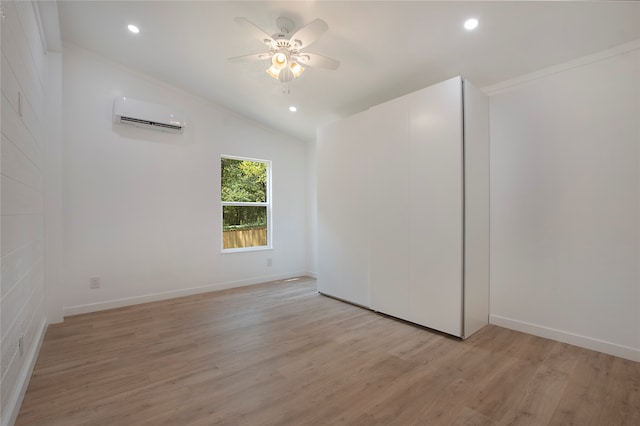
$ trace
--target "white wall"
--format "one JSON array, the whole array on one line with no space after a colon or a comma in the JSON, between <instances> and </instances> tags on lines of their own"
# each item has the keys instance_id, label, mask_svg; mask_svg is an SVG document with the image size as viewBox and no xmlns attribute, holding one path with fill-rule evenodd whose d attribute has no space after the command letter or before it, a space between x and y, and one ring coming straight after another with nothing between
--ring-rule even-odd
<instances>
[{"instance_id":1,"label":"white wall","mask_svg":"<svg viewBox=\"0 0 640 426\"><path fill-rule=\"evenodd\" d=\"M639 171L640 121L640 52L635 42L635 50L623 49L542 72L523 80L506 90L495 90L490 99L491 131L491 322L497 324L640 361L640 273L639 269L640 179Z\"/></svg>"},{"instance_id":2,"label":"white wall","mask_svg":"<svg viewBox=\"0 0 640 426\"><path fill-rule=\"evenodd\" d=\"M2 426L14 423L46 328L45 301L45 188L46 152L49 141L49 112L46 107L50 89L61 84L50 78L44 42L40 29L37 8L30 2L2 1L4 17L1 24L2 78L1 129L0 202L1 206L0 257L2 272L0 283L0 356L1 362L0 397L0 417ZM21 351L18 344L20 336L24 336Z\"/></svg>"},{"instance_id":3,"label":"white wall","mask_svg":"<svg viewBox=\"0 0 640 426\"><path fill-rule=\"evenodd\" d=\"M74 46L65 45L63 58L63 130L64 134L63 217L63 284L61 290L65 315L298 275L306 273L306 198L305 143L263 127L236 114L135 72ZM273 181L273 250L221 254L220 168L219 159L222 154L271 160ZM176 106L186 111L188 123L184 134L176 135L112 124L112 109L114 97L123 95L142 100ZM101 278L101 289L89 290L89 279L94 276ZM267 267L267 258L273 259L273 266Z\"/></svg>"},{"instance_id":4,"label":"white wall","mask_svg":"<svg viewBox=\"0 0 640 426\"><path fill-rule=\"evenodd\" d=\"M47 105L47 142L45 152L46 163L45 182L45 275L47 318L49 324L63 322L61 295L59 291L62 280L62 216L63 212L62 195L63 152L62 139L62 97L61 93L62 71L62 53L49 51L47 55L49 74L49 83Z\"/></svg>"}]
</instances>

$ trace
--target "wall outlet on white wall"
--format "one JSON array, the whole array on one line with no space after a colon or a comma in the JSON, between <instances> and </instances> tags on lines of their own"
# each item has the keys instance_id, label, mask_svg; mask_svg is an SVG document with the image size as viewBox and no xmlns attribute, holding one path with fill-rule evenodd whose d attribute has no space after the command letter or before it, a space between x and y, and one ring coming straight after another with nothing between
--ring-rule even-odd
<instances>
[{"instance_id":1,"label":"wall outlet on white wall","mask_svg":"<svg viewBox=\"0 0 640 426\"><path fill-rule=\"evenodd\" d=\"M91 278L90 279L90 289L97 289L101 287L100 278L98 277L93 277Z\"/></svg>"}]
</instances>

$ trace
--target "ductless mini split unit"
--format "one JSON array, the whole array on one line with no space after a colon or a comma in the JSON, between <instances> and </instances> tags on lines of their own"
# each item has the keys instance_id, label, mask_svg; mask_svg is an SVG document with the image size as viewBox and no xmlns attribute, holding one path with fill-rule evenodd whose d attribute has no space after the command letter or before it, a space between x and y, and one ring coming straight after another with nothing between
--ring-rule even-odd
<instances>
[{"instance_id":1,"label":"ductless mini split unit","mask_svg":"<svg viewBox=\"0 0 640 426\"><path fill-rule=\"evenodd\" d=\"M153 103L136 100L126 97L117 97L114 102L114 111L113 118L115 123L132 125L137 127L150 129L172 133L182 133L186 124L183 113L172 107Z\"/></svg>"}]
</instances>

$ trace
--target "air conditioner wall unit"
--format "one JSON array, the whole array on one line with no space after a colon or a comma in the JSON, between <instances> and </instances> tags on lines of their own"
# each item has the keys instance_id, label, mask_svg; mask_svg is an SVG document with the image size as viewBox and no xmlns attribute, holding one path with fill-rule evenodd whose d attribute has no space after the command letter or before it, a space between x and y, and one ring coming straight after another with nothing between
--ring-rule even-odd
<instances>
[{"instance_id":1,"label":"air conditioner wall unit","mask_svg":"<svg viewBox=\"0 0 640 426\"><path fill-rule=\"evenodd\" d=\"M182 133L186 124L183 113L176 108L148 102L136 100L126 97L117 97L114 102L113 118L115 123L132 125L138 127L145 128L172 133Z\"/></svg>"}]
</instances>

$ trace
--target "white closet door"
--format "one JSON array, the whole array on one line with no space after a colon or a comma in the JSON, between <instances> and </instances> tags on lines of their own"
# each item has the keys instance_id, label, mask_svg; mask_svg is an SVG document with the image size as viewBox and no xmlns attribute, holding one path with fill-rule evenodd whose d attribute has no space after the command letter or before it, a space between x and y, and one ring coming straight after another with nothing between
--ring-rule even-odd
<instances>
[{"instance_id":1,"label":"white closet door","mask_svg":"<svg viewBox=\"0 0 640 426\"><path fill-rule=\"evenodd\" d=\"M409 127L408 98L402 97L377 106L368 111L368 125L371 132L369 143L369 167L372 172L369 188L369 208L371 231L370 263L371 267L371 306L374 310L405 319L409 306L409 237L411 230L409 222Z\"/></svg>"},{"instance_id":2,"label":"white closet door","mask_svg":"<svg viewBox=\"0 0 640 426\"><path fill-rule=\"evenodd\" d=\"M367 187L370 174L366 159L368 140L364 114L358 114L318 130L317 136L318 192L318 276L317 285L320 292L361 305L369 307L369 221L367 211Z\"/></svg>"},{"instance_id":3,"label":"white closet door","mask_svg":"<svg viewBox=\"0 0 640 426\"><path fill-rule=\"evenodd\" d=\"M412 316L408 320L457 336L462 336L463 270L463 171L462 166L463 154L462 137L462 82L459 76L409 95L410 103L410 181L409 186L410 266L409 289Z\"/></svg>"}]
</instances>

